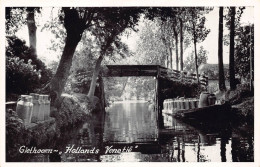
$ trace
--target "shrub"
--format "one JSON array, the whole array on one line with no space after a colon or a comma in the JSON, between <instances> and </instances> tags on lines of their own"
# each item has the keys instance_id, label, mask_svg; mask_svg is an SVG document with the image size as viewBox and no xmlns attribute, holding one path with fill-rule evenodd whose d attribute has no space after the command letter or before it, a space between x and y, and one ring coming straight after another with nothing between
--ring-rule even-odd
<instances>
[{"instance_id":1,"label":"shrub","mask_svg":"<svg viewBox=\"0 0 260 167\"><path fill-rule=\"evenodd\" d=\"M40 83L39 75L39 71L37 71L35 66L30 63L31 62L25 63L23 59L21 59L18 57L7 57L6 62L6 91L7 95L12 93L17 94L26 94L30 92L32 92L37 88L39 87Z\"/></svg>"},{"instance_id":2,"label":"shrub","mask_svg":"<svg viewBox=\"0 0 260 167\"><path fill-rule=\"evenodd\" d=\"M16 112L12 110L8 110L7 112L6 110L6 140L7 138L6 143L7 157L7 161L14 161L14 158L18 156L19 154L17 150L22 145L28 144L28 141L25 139L28 139L28 136L24 136L27 134L23 122L18 116Z\"/></svg>"},{"instance_id":3,"label":"shrub","mask_svg":"<svg viewBox=\"0 0 260 167\"><path fill-rule=\"evenodd\" d=\"M162 89L162 93L166 100L168 98L185 97L189 98L192 97L197 97L199 94L201 90L198 84L194 82L189 82L185 81L179 82L181 81L171 81L167 83L164 83L168 81L164 81L163 86L166 88Z\"/></svg>"},{"instance_id":4,"label":"shrub","mask_svg":"<svg viewBox=\"0 0 260 167\"><path fill-rule=\"evenodd\" d=\"M91 79L92 74L91 72L87 72L83 69L78 69L75 74L74 72L70 77L70 80L68 82L71 86L70 91L73 92L78 93L82 93L87 94L89 90L91 82L92 77ZM69 88L67 88L68 89L69 91ZM68 83L67 86L68 87Z\"/></svg>"},{"instance_id":5,"label":"shrub","mask_svg":"<svg viewBox=\"0 0 260 167\"><path fill-rule=\"evenodd\" d=\"M49 82L52 76L51 70L46 68L45 64L39 59L38 59L36 55L33 55L31 49L25 45L25 41L20 39L15 36L9 36L5 38L7 43L6 50L6 85L7 100L16 100L17 94L25 94L31 92L42 87Z\"/></svg>"},{"instance_id":6,"label":"shrub","mask_svg":"<svg viewBox=\"0 0 260 167\"><path fill-rule=\"evenodd\" d=\"M237 87L237 89L233 91L230 91L229 95L228 96L229 100L232 105L241 103L244 101L242 100L248 97L252 97L254 96L253 92L250 91L249 86L248 84L238 84Z\"/></svg>"}]
</instances>

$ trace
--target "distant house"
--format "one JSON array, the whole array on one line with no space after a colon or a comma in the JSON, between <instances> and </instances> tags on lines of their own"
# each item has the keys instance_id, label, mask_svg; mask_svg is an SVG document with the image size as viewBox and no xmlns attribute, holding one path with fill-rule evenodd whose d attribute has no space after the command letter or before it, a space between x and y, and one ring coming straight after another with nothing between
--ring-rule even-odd
<instances>
[{"instance_id":1,"label":"distant house","mask_svg":"<svg viewBox=\"0 0 260 167\"><path fill-rule=\"evenodd\" d=\"M218 64L201 64L198 69L200 75L201 74L208 76L208 82L209 88L214 89L214 90L211 91L217 91L216 89L218 89L218 81L219 75ZM229 66L228 64L224 64L225 83L226 87L228 88L230 87L229 78Z\"/></svg>"}]
</instances>

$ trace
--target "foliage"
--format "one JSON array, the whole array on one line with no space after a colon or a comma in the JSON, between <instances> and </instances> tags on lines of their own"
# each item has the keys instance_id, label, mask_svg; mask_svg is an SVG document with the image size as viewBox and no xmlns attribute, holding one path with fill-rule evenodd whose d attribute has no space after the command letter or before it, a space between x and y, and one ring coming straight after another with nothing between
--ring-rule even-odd
<instances>
[{"instance_id":1,"label":"foliage","mask_svg":"<svg viewBox=\"0 0 260 167\"><path fill-rule=\"evenodd\" d=\"M123 93L124 98L131 99L135 98L138 99L143 99L150 100L154 98L155 85L155 81L153 78L149 77L141 77L143 78L137 77L133 77L129 78L124 92Z\"/></svg>"},{"instance_id":2,"label":"foliage","mask_svg":"<svg viewBox=\"0 0 260 167\"><path fill-rule=\"evenodd\" d=\"M26 23L26 19L25 21L26 15L25 8L16 8L6 7L5 14L6 30L6 34L15 34L17 32L21 25Z\"/></svg>"},{"instance_id":3,"label":"foliage","mask_svg":"<svg viewBox=\"0 0 260 167\"><path fill-rule=\"evenodd\" d=\"M92 35L85 33L82 38L84 39L79 43L79 45L81 49L76 50L75 54L73 58L72 66L70 72L71 73L69 78L68 79L68 84L66 85L70 84L71 85L71 89L69 89L67 85L65 90L69 90L73 92L80 93L84 93L84 94L88 93L90 86L92 74L94 70L94 65L100 52L100 48L97 44L96 38ZM120 41L115 44L113 44L114 46L113 52L109 59L105 60L107 65L108 64L112 62L110 61L117 61L129 53L122 53L124 52L128 52L128 50ZM103 67L101 67L101 71L103 71ZM89 47L84 47L87 46Z\"/></svg>"},{"instance_id":4,"label":"foliage","mask_svg":"<svg viewBox=\"0 0 260 167\"><path fill-rule=\"evenodd\" d=\"M125 93L126 87L127 86L129 82L129 78L125 77L106 77L108 78L104 78L104 85L106 100L111 101L116 101L122 99L122 95Z\"/></svg>"},{"instance_id":5,"label":"foliage","mask_svg":"<svg viewBox=\"0 0 260 167\"><path fill-rule=\"evenodd\" d=\"M245 7L240 6L242 7L236 7L236 12L235 17L236 15L235 22L235 27L238 27L240 22L241 17L243 13L243 9L244 11ZM226 7L228 8L223 9L227 11L227 13L224 17L224 18L226 21L226 27L230 30L231 21L231 17L232 13L231 7Z\"/></svg>"},{"instance_id":6,"label":"foliage","mask_svg":"<svg viewBox=\"0 0 260 167\"><path fill-rule=\"evenodd\" d=\"M237 21L238 18L236 18L235 26L236 24L235 31L235 74L243 78L248 79L249 79L250 71L250 48L251 46L251 51L253 70L254 72L254 25L247 25L243 26L238 22ZM230 45L229 40L229 35L225 37L224 44L226 45Z\"/></svg>"},{"instance_id":7,"label":"foliage","mask_svg":"<svg viewBox=\"0 0 260 167\"><path fill-rule=\"evenodd\" d=\"M73 57L72 64L70 71L70 75L67 82L65 89L66 92L86 93L88 92L91 80L91 75L92 75L95 62L99 49L96 44L95 42L95 38L94 38L85 32L82 37L82 39L79 43L79 49L76 50Z\"/></svg>"},{"instance_id":8,"label":"foliage","mask_svg":"<svg viewBox=\"0 0 260 167\"><path fill-rule=\"evenodd\" d=\"M195 67L196 69L194 62L195 61L194 56L194 50L186 59L184 62L184 71L191 72L191 73L195 72ZM201 46L199 51L198 54L198 66L202 65L200 64L205 64L207 63L208 55L208 51L203 48L205 47Z\"/></svg>"},{"instance_id":9,"label":"foliage","mask_svg":"<svg viewBox=\"0 0 260 167\"><path fill-rule=\"evenodd\" d=\"M46 67L43 62L31 54L31 50L25 45L25 41L23 41L14 36L10 36L12 37L7 37L6 58L6 86L7 84L6 92L8 96L10 93L19 94L23 94L27 93L32 92L46 84L50 79L52 75L50 70L46 68Z\"/></svg>"},{"instance_id":10,"label":"foliage","mask_svg":"<svg viewBox=\"0 0 260 167\"><path fill-rule=\"evenodd\" d=\"M120 40L119 36L128 29L136 31L135 27L139 20L140 14L142 13L143 9L143 8L132 7L126 8L119 7L115 7L113 8L99 8L98 11L97 16L100 20L99 19L96 23L96 27L91 27L91 33L96 37L98 41L98 45L102 46L101 47L100 52L101 50L101 55L103 54L110 55L112 54L115 47L119 49L121 49L120 48L124 50L124 45L120 44Z\"/></svg>"},{"instance_id":11,"label":"foliage","mask_svg":"<svg viewBox=\"0 0 260 167\"><path fill-rule=\"evenodd\" d=\"M22 120L20 119L15 111L11 110L6 110L6 139L9 139L7 140L6 141L6 149L7 161L14 161L13 158L17 156L18 152L17 149L22 145L26 144L25 131L26 131Z\"/></svg>"},{"instance_id":12,"label":"foliage","mask_svg":"<svg viewBox=\"0 0 260 167\"><path fill-rule=\"evenodd\" d=\"M51 46L48 48L46 48L50 51L53 51L58 57L59 59L62 52L63 48L64 49L66 38L66 30L64 26L63 25L63 21L64 13L62 13L62 10L56 8L52 8L50 17L43 26L41 30L41 32L47 31L45 32L50 32L54 35L54 39L51 39L50 44L51 42ZM58 16L57 16L53 14L57 12L58 14Z\"/></svg>"},{"instance_id":13,"label":"foliage","mask_svg":"<svg viewBox=\"0 0 260 167\"><path fill-rule=\"evenodd\" d=\"M125 54L128 50L126 46L121 41L119 37L125 30L130 29L134 29L139 20L140 14L143 10L140 8L102 8L102 13L101 17L103 16L104 20L100 21L102 22L97 22L97 26L96 27L92 33L97 37L100 48L100 53L98 58L95 64L95 68L93 74L91 83L88 95L91 99L94 96L96 84L96 80L98 76L101 69L101 64L105 56L110 56L114 54L115 48L120 51L123 51Z\"/></svg>"},{"instance_id":14,"label":"foliage","mask_svg":"<svg viewBox=\"0 0 260 167\"><path fill-rule=\"evenodd\" d=\"M167 88L166 86L162 91L162 93L165 99L171 98L182 97L188 98L193 97L197 97L199 95L200 91L200 89L197 83L193 82L181 81L183 82L177 81L171 81L170 84L171 86ZM166 85L168 84L164 84L164 86Z\"/></svg>"},{"instance_id":15,"label":"foliage","mask_svg":"<svg viewBox=\"0 0 260 167\"><path fill-rule=\"evenodd\" d=\"M205 64L201 66L200 69L200 73L203 73L208 76L209 80L218 80L219 76L218 64ZM228 64L224 64L224 71L225 79L227 80L229 77L229 66Z\"/></svg>"},{"instance_id":16,"label":"foliage","mask_svg":"<svg viewBox=\"0 0 260 167\"><path fill-rule=\"evenodd\" d=\"M35 67L30 63L31 62L25 63L23 59L19 59L19 57L7 57L6 62L6 91L7 95L12 93L17 94L27 94L35 91L35 89L39 87L40 83L39 75L39 71L36 71Z\"/></svg>"},{"instance_id":17,"label":"foliage","mask_svg":"<svg viewBox=\"0 0 260 167\"><path fill-rule=\"evenodd\" d=\"M187 10L188 24L187 29L191 36L191 40L193 41L194 46L195 60L194 64L195 64L197 79L198 84L199 82L198 69L198 64L197 47L197 43L204 41L210 31L210 30L205 27L205 23L206 19L204 15L208 13L208 12L212 10L211 8L197 7L190 7L192 8L187 8Z\"/></svg>"},{"instance_id":18,"label":"foliage","mask_svg":"<svg viewBox=\"0 0 260 167\"><path fill-rule=\"evenodd\" d=\"M162 40L164 45L166 45L161 49L165 49L166 54L162 56L166 59L166 67L174 68L173 67L173 49L175 48L175 61L176 70L180 69L179 68L179 62L181 66L181 69L183 69L183 49L187 48L188 45L190 45L190 39L187 38L188 35L187 30L188 21L187 12L187 8L181 7L151 7L153 8L148 8L147 13L146 11L145 17L153 21L161 22L159 26L160 26L161 33L160 31L161 36L161 40ZM178 40L179 42L178 37L180 35L180 63L179 61ZM185 44L183 47L183 43Z\"/></svg>"},{"instance_id":19,"label":"foliage","mask_svg":"<svg viewBox=\"0 0 260 167\"><path fill-rule=\"evenodd\" d=\"M35 12L40 13L41 11L39 7L6 7L5 10L5 16L6 30L6 34L10 35L14 35L19 29L21 26L22 25L26 24L27 22L26 16L28 12Z\"/></svg>"},{"instance_id":20,"label":"foliage","mask_svg":"<svg viewBox=\"0 0 260 167\"><path fill-rule=\"evenodd\" d=\"M228 96L229 100L232 105L238 104L243 102L243 99L250 97L253 97L253 92L249 90L250 86L247 84L239 84L238 86L237 84L237 89L233 91L228 92Z\"/></svg>"},{"instance_id":21,"label":"foliage","mask_svg":"<svg viewBox=\"0 0 260 167\"><path fill-rule=\"evenodd\" d=\"M160 24L159 20L154 20L154 22L153 22L146 19L144 21L144 27L138 32L139 36L139 40L137 42L137 47L135 55L137 55L136 60L138 64L156 64L163 65L165 64L166 56L168 56L167 47L169 46L165 46L163 39L164 34L160 28Z\"/></svg>"},{"instance_id":22,"label":"foliage","mask_svg":"<svg viewBox=\"0 0 260 167\"><path fill-rule=\"evenodd\" d=\"M235 38L235 71L239 76L244 78L248 78L250 73L250 53L252 57L253 68L252 68L254 72L254 29L254 25L251 26L243 26L239 27L236 31L237 36Z\"/></svg>"},{"instance_id":23,"label":"foliage","mask_svg":"<svg viewBox=\"0 0 260 167\"><path fill-rule=\"evenodd\" d=\"M63 94L62 97L62 102L61 107L58 112L53 112L53 116L55 117L57 124L57 129L60 130L75 126L79 123L85 120L90 112L89 110L89 106L87 104L86 95L78 94L69 95L67 94Z\"/></svg>"},{"instance_id":24,"label":"foliage","mask_svg":"<svg viewBox=\"0 0 260 167\"><path fill-rule=\"evenodd\" d=\"M105 84L106 99L110 101L119 101L125 99L129 99L127 100L134 99L141 99L152 100L154 97L155 84L155 80L153 78L149 77L115 77L111 78L107 78L104 80Z\"/></svg>"},{"instance_id":25,"label":"foliage","mask_svg":"<svg viewBox=\"0 0 260 167\"><path fill-rule=\"evenodd\" d=\"M199 7L189 7L191 8L187 8L186 15L188 22L186 26L187 26L187 30L191 35L191 40L197 42L195 43L199 43L205 40L205 39L210 32L210 29L207 29L205 26L206 17L204 15L208 13L212 10L211 8Z\"/></svg>"}]
</instances>

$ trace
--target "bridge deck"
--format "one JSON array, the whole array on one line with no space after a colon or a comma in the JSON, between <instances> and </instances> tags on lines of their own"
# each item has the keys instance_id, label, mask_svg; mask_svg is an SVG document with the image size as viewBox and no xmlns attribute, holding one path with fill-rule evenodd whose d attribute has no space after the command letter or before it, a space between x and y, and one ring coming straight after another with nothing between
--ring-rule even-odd
<instances>
[{"instance_id":1,"label":"bridge deck","mask_svg":"<svg viewBox=\"0 0 260 167\"><path fill-rule=\"evenodd\" d=\"M107 73L104 74L104 76L110 77L114 77L131 76L157 76L158 74L158 69L161 67L158 65L107 65L108 70Z\"/></svg>"},{"instance_id":2,"label":"bridge deck","mask_svg":"<svg viewBox=\"0 0 260 167\"><path fill-rule=\"evenodd\" d=\"M166 78L170 80L178 80L185 79L189 81L193 81L196 80L196 74L192 74L189 76L188 77L186 72L182 72L175 70L166 68L159 65L106 65L107 69L104 73L103 76L106 77L132 77L137 76L135 77L146 76L159 77ZM206 86L208 81L208 78L204 76L200 76L200 80L201 84Z\"/></svg>"}]
</instances>

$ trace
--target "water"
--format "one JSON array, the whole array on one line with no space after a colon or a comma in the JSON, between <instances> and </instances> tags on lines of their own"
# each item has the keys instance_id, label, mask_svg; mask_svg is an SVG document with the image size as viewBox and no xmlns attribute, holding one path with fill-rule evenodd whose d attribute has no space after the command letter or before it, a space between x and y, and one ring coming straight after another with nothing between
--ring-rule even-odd
<instances>
[{"instance_id":1,"label":"water","mask_svg":"<svg viewBox=\"0 0 260 167\"><path fill-rule=\"evenodd\" d=\"M86 123L71 132L61 141L56 141L55 147L64 153L57 155L40 155L32 156L28 161L47 161L80 162L92 161L110 162L113 161L117 162L124 161L131 162L135 161L162 162L233 162L239 161L240 162L253 161L253 144L253 130L246 122L240 123L227 122L216 125L207 125L199 123L195 123L191 125L175 119L171 116L163 115L164 125L163 129L158 128L158 114L150 108L148 104L143 102L137 103L126 102L128 103L114 103L106 112L103 123L100 115L95 115ZM83 150L93 152L81 153L65 153L67 146L78 151Z\"/></svg>"}]
</instances>

